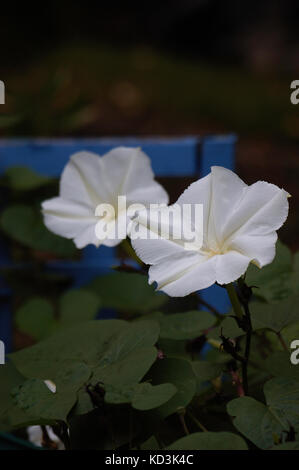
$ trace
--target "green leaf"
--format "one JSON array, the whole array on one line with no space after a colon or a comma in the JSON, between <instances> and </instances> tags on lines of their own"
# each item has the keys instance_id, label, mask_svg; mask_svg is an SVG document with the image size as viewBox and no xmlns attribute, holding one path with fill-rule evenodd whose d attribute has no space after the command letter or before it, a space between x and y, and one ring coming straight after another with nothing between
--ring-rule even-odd
<instances>
[{"instance_id":1,"label":"green leaf","mask_svg":"<svg viewBox=\"0 0 299 470\"><path fill-rule=\"evenodd\" d=\"M11 354L11 359L19 371L25 376L31 378L49 379L55 381L57 374L65 367L75 363L82 362L91 367L98 365L100 359L105 353L112 342L122 330L126 328L128 324L121 320L101 320L87 322L64 329L58 330L56 333L45 340L33 346Z\"/></svg>"},{"instance_id":2,"label":"green leaf","mask_svg":"<svg viewBox=\"0 0 299 470\"><path fill-rule=\"evenodd\" d=\"M192 399L196 391L196 378L190 362L183 359L175 358L167 358L156 361L150 372L150 376L153 384L172 383L177 389L177 393L165 404L159 408L159 412L163 418L188 405Z\"/></svg>"},{"instance_id":3,"label":"green leaf","mask_svg":"<svg viewBox=\"0 0 299 470\"><path fill-rule=\"evenodd\" d=\"M133 384L139 382L143 377L157 358L157 350L153 345L157 342L159 334L159 327L156 322L148 321L139 321L132 324L119 333L119 334L107 349L99 361L98 366L94 369L93 383L102 382L112 384Z\"/></svg>"},{"instance_id":4,"label":"green leaf","mask_svg":"<svg viewBox=\"0 0 299 470\"><path fill-rule=\"evenodd\" d=\"M157 358L157 351L154 345L158 339L159 327L157 323L149 321L138 322L131 324L118 320L99 320L84 323L59 331L48 339L31 347L11 355L13 361L16 366L26 377L43 379L49 379L58 384L62 378L68 380L68 370L79 362L89 367L93 374L90 383L94 385L100 382L117 386L134 385L140 381ZM75 386L72 380L73 391L78 391L81 385Z\"/></svg>"},{"instance_id":5,"label":"green leaf","mask_svg":"<svg viewBox=\"0 0 299 470\"><path fill-rule=\"evenodd\" d=\"M4 365L0 365L0 381L1 385L0 390L0 431L9 431L13 428L15 419L23 419L23 412L16 410L14 409L12 413L13 403L11 394L11 390L25 381L25 379L17 370L11 362L11 360Z\"/></svg>"},{"instance_id":6,"label":"green leaf","mask_svg":"<svg viewBox=\"0 0 299 470\"><path fill-rule=\"evenodd\" d=\"M134 409L141 410L149 410L158 407L167 402L175 395L177 391L176 387L172 384L168 383L163 384L154 386L148 383L143 383L138 386L135 393L132 401L132 405Z\"/></svg>"},{"instance_id":7,"label":"green leaf","mask_svg":"<svg viewBox=\"0 0 299 470\"><path fill-rule=\"evenodd\" d=\"M15 190L23 190L23 191L36 189L48 184L52 182L54 178L50 178L46 176L39 174L27 167L15 166L7 169L4 175L4 181L6 181L9 187Z\"/></svg>"},{"instance_id":8,"label":"green leaf","mask_svg":"<svg viewBox=\"0 0 299 470\"><path fill-rule=\"evenodd\" d=\"M94 280L89 286L102 300L103 306L107 308L112 308L122 312L126 312L131 314L143 312L148 312L157 309L165 303L168 299L166 295L155 291L153 287L148 284L147 276L135 273L130 273L116 272L106 276L102 276Z\"/></svg>"},{"instance_id":9,"label":"green leaf","mask_svg":"<svg viewBox=\"0 0 299 470\"><path fill-rule=\"evenodd\" d=\"M215 339L219 341L221 341L220 336L222 334L226 337L231 338L235 338L245 335L244 331L240 328L239 328L235 319L227 315L226 314L220 324L213 328L208 332L207 337L209 339ZM233 311L232 310L229 314L234 315Z\"/></svg>"},{"instance_id":10,"label":"green leaf","mask_svg":"<svg viewBox=\"0 0 299 470\"><path fill-rule=\"evenodd\" d=\"M299 381L299 367L292 364L290 360L290 356L291 352L281 351L276 351L263 361L261 363L264 369L272 375L278 377L284 377L292 379L295 379Z\"/></svg>"},{"instance_id":11,"label":"green leaf","mask_svg":"<svg viewBox=\"0 0 299 470\"><path fill-rule=\"evenodd\" d=\"M64 368L57 373L55 385L56 385L56 393L51 392L45 384L43 380L35 378L29 379L22 383L11 392L16 406L24 412L24 417L18 421L18 427L30 424L38 424L41 422L51 422L59 420L67 421L67 417L77 401L77 392L83 385L87 383L91 373L90 367L83 363L77 363Z\"/></svg>"},{"instance_id":12,"label":"green leaf","mask_svg":"<svg viewBox=\"0 0 299 470\"><path fill-rule=\"evenodd\" d=\"M71 290L65 293L60 299L60 322L63 326L75 324L94 319L101 305L101 302L98 296L87 290L81 289Z\"/></svg>"},{"instance_id":13,"label":"green leaf","mask_svg":"<svg viewBox=\"0 0 299 470\"><path fill-rule=\"evenodd\" d=\"M97 320L83 323L58 331L47 339L31 347L12 354L11 357L18 370L28 377L29 382L17 392L16 399L19 408L35 418L28 422L37 424L42 420L61 419L65 420L72 409L75 416L87 413L94 408L87 391L86 385L94 386L100 382L104 388L113 386L120 391L137 385L157 359L157 351L154 345L159 337L159 325L152 321L141 321L133 323L129 323L119 320ZM169 386L160 388L151 386L151 390L137 389L136 396L132 396L132 406L141 409L156 406L170 398ZM51 395L44 390L43 383L45 379L54 381L57 387L57 393Z\"/></svg>"},{"instance_id":14,"label":"green leaf","mask_svg":"<svg viewBox=\"0 0 299 470\"><path fill-rule=\"evenodd\" d=\"M234 417L234 424L237 429L258 447L264 449L270 448L276 443L284 439L291 425L297 430L299 429L299 390L298 381L284 378L274 378L267 382L264 387L264 392L266 399L266 405L250 397L243 397L235 399L228 403L227 408L229 414Z\"/></svg>"},{"instance_id":15,"label":"green leaf","mask_svg":"<svg viewBox=\"0 0 299 470\"><path fill-rule=\"evenodd\" d=\"M282 331L287 326L293 323L298 322L299 318L297 305L299 301L299 296L294 297L290 297L279 302L269 304L258 302L253 302L250 306L253 328L255 330L266 328L270 329L277 333Z\"/></svg>"},{"instance_id":16,"label":"green leaf","mask_svg":"<svg viewBox=\"0 0 299 470\"><path fill-rule=\"evenodd\" d=\"M160 447L157 440L155 436L151 436L151 437L141 444L140 449L143 450L159 450L160 448Z\"/></svg>"},{"instance_id":17,"label":"green leaf","mask_svg":"<svg viewBox=\"0 0 299 470\"><path fill-rule=\"evenodd\" d=\"M15 321L18 329L22 332L27 334L36 340L40 340L48 336L53 332L57 324L55 319L52 305L44 299L40 297L35 297L26 302L23 306L16 311Z\"/></svg>"},{"instance_id":18,"label":"green leaf","mask_svg":"<svg viewBox=\"0 0 299 470\"><path fill-rule=\"evenodd\" d=\"M70 390L66 393L52 393L47 387L43 381L39 379L29 379L12 391L15 404L28 415L35 418L37 422L42 419L51 422L58 420L66 421L69 412L76 402L77 397L75 392Z\"/></svg>"},{"instance_id":19,"label":"green leaf","mask_svg":"<svg viewBox=\"0 0 299 470\"><path fill-rule=\"evenodd\" d=\"M290 345L293 340L297 340L299 337L299 322L296 322L286 327L283 332L283 337L287 345Z\"/></svg>"},{"instance_id":20,"label":"green leaf","mask_svg":"<svg viewBox=\"0 0 299 470\"><path fill-rule=\"evenodd\" d=\"M285 423L285 426L288 430L290 424L297 430L299 430L299 384L297 380L278 377L266 382L264 388L264 392L269 409L278 417L280 418L281 422Z\"/></svg>"},{"instance_id":21,"label":"green leaf","mask_svg":"<svg viewBox=\"0 0 299 470\"><path fill-rule=\"evenodd\" d=\"M14 240L26 246L36 250L48 252L63 256L73 256L76 252L76 248L72 241L58 236L48 231L43 222L41 212L25 205L14 205L4 210L0 219L0 225L4 232Z\"/></svg>"},{"instance_id":22,"label":"green leaf","mask_svg":"<svg viewBox=\"0 0 299 470\"><path fill-rule=\"evenodd\" d=\"M285 442L284 444L280 444L273 447L269 450L299 450L299 441L294 441L296 442Z\"/></svg>"},{"instance_id":23,"label":"green leaf","mask_svg":"<svg viewBox=\"0 0 299 470\"><path fill-rule=\"evenodd\" d=\"M291 287L294 293L299 293L299 250L293 257L293 270L291 278Z\"/></svg>"},{"instance_id":24,"label":"green leaf","mask_svg":"<svg viewBox=\"0 0 299 470\"><path fill-rule=\"evenodd\" d=\"M250 286L255 286L259 288L254 289L254 294L269 302L272 301L278 301L288 297L291 293L290 281L292 276L292 258L291 251L285 245L278 241L276 247L276 255L274 261L270 264L260 269L252 264L250 264L246 274L246 283Z\"/></svg>"},{"instance_id":25,"label":"green leaf","mask_svg":"<svg viewBox=\"0 0 299 470\"><path fill-rule=\"evenodd\" d=\"M142 383L137 385L122 387L120 388L109 385L105 387L105 402L112 404L118 404L131 403L133 408L144 411L156 408L167 402L171 398L173 397L177 390L175 386L171 384L164 384L153 386L149 383Z\"/></svg>"},{"instance_id":26,"label":"green leaf","mask_svg":"<svg viewBox=\"0 0 299 470\"><path fill-rule=\"evenodd\" d=\"M195 375L199 383L200 382L209 381L217 377L222 374L223 366L220 364L214 363L206 361L193 361L191 364Z\"/></svg>"},{"instance_id":27,"label":"green leaf","mask_svg":"<svg viewBox=\"0 0 299 470\"><path fill-rule=\"evenodd\" d=\"M197 432L184 437L178 440L166 448L169 450L248 450L246 442L239 436L235 434L228 432Z\"/></svg>"},{"instance_id":28,"label":"green leaf","mask_svg":"<svg viewBox=\"0 0 299 470\"><path fill-rule=\"evenodd\" d=\"M275 434L277 439L281 436L285 428L280 421L276 419L264 404L250 397L240 397L229 402L227 406L227 410L230 415L234 417L233 423L237 430L254 443L258 448L267 449L273 446L275 442L274 439Z\"/></svg>"},{"instance_id":29,"label":"green leaf","mask_svg":"<svg viewBox=\"0 0 299 470\"><path fill-rule=\"evenodd\" d=\"M101 365L95 368L92 383L95 384L99 382L102 382L106 384L117 385L117 384L126 385L138 382L141 380L150 368L157 358L157 351L154 346L137 349L126 355L123 358L121 355L118 359L112 358L107 359L107 364L101 363Z\"/></svg>"},{"instance_id":30,"label":"green leaf","mask_svg":"<svg viewBox=\"0 0 299 470\"><path fill-rule=\"evenodd\" d=\"M215 323L215 317L211 313L204 311L192 311L188 312L164 315L160 316L158 319L160 323L161 331L160 336L163 338L177 340L184 340L193 339L201 335Z\"/></svg>"}]
</instances>

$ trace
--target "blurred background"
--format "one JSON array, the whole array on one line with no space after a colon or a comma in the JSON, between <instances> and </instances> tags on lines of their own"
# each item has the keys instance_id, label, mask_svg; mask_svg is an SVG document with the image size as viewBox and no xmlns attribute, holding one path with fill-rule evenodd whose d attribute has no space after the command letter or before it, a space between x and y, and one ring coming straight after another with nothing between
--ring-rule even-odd
<instances>
[{"instance_id":1,"label":"blurred background","mask_svg":"<svg viewBox=\"0 0 299 470\"><path fill-rule=\"evenodd\" d=\"M299 77L299 38L298 29L299 7L298 1L250 1L183 0L140 2L75 2L54 0L33 5L11 1L1 5L1 28L0 33L1 55L0 78L6 84L6 104L0 107L0 137L43 136L158 136L201 135L232 132L238 134L237 155L237 172L249 183L262 179L278 184L292 194L291 211L288 223L281 231L281 238L294 249L298 249L299 208L297 202L299 194L299 107L290 103L290 83Z\"/></svg>"}]
</instances>

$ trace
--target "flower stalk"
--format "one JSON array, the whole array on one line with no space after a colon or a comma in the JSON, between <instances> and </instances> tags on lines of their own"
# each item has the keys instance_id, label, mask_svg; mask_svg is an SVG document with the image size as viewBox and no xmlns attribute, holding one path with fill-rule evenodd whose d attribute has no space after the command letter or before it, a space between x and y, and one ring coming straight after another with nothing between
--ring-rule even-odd
<instances>
[{"instance_id":1,"label":"flower stalk","mask_svg":"<svg viewBox=\"0 0 299 470\"><path fill-rule=\"evenodd\" d=\"M235 289L233 283L230 283L225 286L231 302L235 314L241 321L243 317L243 313L242 308Z\"/></svg>"}]
</instances>

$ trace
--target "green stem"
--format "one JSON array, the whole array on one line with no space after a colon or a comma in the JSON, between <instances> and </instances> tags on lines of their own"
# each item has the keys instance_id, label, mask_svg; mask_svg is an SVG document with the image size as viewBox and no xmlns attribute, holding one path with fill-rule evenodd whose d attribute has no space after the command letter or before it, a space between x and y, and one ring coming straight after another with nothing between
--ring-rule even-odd
<instances>
[{"instance_id":1,"label":"green stem","mask_svg":"<svg viewBox=\"0 0 299 470\"><path fill-rule=\"evenodd\" d=\"M287 353L288 351L288 347L285 341L280 332L278 332L276 333L279 340L283 348Z\"/></svg>"},{"instance_id":2,"label":"green stem","mask_svg":"<svg viewBox=\"0 0 299 470\"><path fill-rule=\"evenodd\" d=\"M189 411L187 411L189 416L200 429L204 432L208 432L207 428Z\"/></svg>"},{"instance_id":3,"label":"green stem","mask_svg":"<svg viewBox=\"0 0 299 470\"><path fill-rule=\"evenodd\" d=\"M245 348L244 361L242 364L242 372L243 386L245 395L248 395L248 366L250 355L251 343L252 331L253 331L252 327L251 316L248 304L248 302L247 301L244 305L245 312L245 316L247 319L246 341Z\"/></svg>"},{"instance_id":4,"label":"green stem","mask_svg":"<svg viewBox=\"0 0 299 470\"><path fill-rule=\"evenodd\" d=\"M143 266L143 264L142 262L136 254L130 243L127 238L123 240L121 246L127 255L139 264L139 265Z\"/></svg>"},{"instance_id":5,"label":"green stem","mask_svg":"<svg viewBox=\"0 0 299 470\"><path fill-rule=\"evenodd\" d=\"M223 317L218 310L209 303L207 302L199 296L199 304L204 306L207 307L210 312L214 314L217 319L222 319Z\"/></svg>"},{"instance_id":6,"label":"green stem","mask_svg":"<svg viewBox=\"0 0 299 470\"><path fill-rule=\"evenodd\" d=\"M184 431L186 435L189 435L190 433L186 424L185 419L185 411L184 409L177 412L177 413L179 417L181 423Z\"/></svg>"},{"instance_id":7,"label":"green stem","mask_svg":"<svg viewBox=\"0 0 299 470\"><path fill-rule=\"evenodd\" d=\"M234 283L230 283L225 286L229 296L234 312L239 319L242 319L243 315L243 311L233 284Z\"/></svg>"}]
</instances>

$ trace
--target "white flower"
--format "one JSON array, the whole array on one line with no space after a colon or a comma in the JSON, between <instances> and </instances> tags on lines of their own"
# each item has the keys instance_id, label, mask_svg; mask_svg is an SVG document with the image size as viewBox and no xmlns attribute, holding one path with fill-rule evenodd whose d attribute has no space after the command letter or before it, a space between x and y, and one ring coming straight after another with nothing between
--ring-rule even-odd
<instances>
[{"instance_id":1,"label":"white flower","mask_svg":"<svg viewBox=\"0 0 299 470\"><path fill-rule=\"evenodd\" d=\"M44 382L47 387L52 393L56 393L56 385L53 381L49 380L44 380Z\"/></svg>"},{"instance_id":2,"label":"white flower","mask_svg":"<svg viewBox=\"0 0 299 470\"><path fill-rule=\"evenodd\" d=\"M27 428L27 432L29 441L30 442L36 446L40 447L43 446L43 437L44 439L43 432L41 426L37 425L33 425L35 426L30 426ZM57 450L65 450L65 447L61 440L54 433L51 427L50 426L46 426L46 430L51 441L56 444L57 448Z\"/></svg>"},{"instance_id":3,"label":"white flower","mask_svg":"<svg viewBox=\"0 0 299 470\"><path fill-rule=\"evenodd\" d=\"M73 240L78 248L82 248L89 244L99 245L114 246L120 243L126 236L127 219L125 211L118 214L118 196L126 196L128 204L138 203L146 205L153 203L168 203L168 195L161 185L155 181L149 157L139 148L117 147L100 157L96 154L84 151L72 155L62 174L60 182L60 196L43 202L42 207L45 224L49 230L59 235ZM110 204L115 210L115 217L109 215L103 219L96 215L96 208L101 204ZM118 220L125 226L125 232L121 238L111 238L111 228ZM100 240L96 235L95 228L99 222L107 227L107 236Z\"/></svg>"},{"instance_id":4,"label":"white flower","mask_svg":"<svg viewBox=\"0 0 299 470\"><path fill-rule=\"evenodd\" d=\"M234 281L244 274L251 261L260 267L271 263L275 255L275 244L277 240L276 230L280 228L287 218L288 212L288 193L274 185L260 181L250 186L246 185L238 176L231 171L221 167L212 167L211 173L205 177L190 185L180 197L176 204L203 204L203 245L186 249L185 245L181 240L160 238L156 239L141 239L132 240L133 247L138 255L146 264L150 264L149 275L149 283L157 282L157 288L162 290L171 296L185 296L192 292L209 287L216 282L220 284L227 284ZM135 220L134 224L146 225L148 232L150 221L140 212Z\"/></svg>"}]
</instances>

